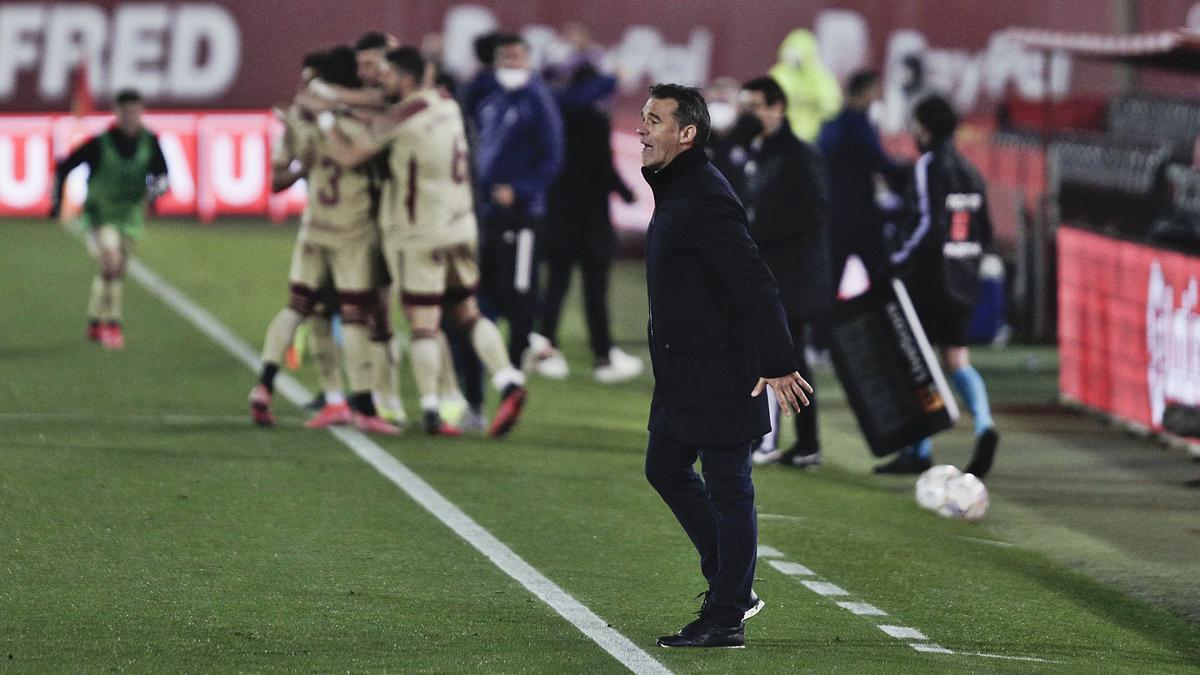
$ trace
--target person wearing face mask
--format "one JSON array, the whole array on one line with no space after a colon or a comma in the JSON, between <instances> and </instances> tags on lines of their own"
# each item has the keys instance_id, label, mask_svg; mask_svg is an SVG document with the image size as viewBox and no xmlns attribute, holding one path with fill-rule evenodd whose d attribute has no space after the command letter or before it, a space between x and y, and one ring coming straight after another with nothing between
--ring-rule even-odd
<instances>
[{"instance_id":1,"label":"person wearing face mask","mask_svg":"<svg viewBox=\"0 0 1200 675\"><path fill-rule=\"evenodd\" d=\"M722 76L713 80L705 90L704 94L707 102L712 127L710 139L705 146L705 152L710 160L727 179L732 181L736 172L731 165L733 140L731 134L738 119L738 99L742 83L732 77Z\"/></svg>"},{"instance_id":2,"label":"person wearing face mask","mask_svg":"<svg viewBox=\"0 0 1200 675\"><path fill-rule=\"evenodd\" d=\"M978 275L981 256L991 240L992 230L987 208L985 186L977 170L957 152L952 139L959 119L948 101L938 94L923 98L913 110L913 134L922 153L912 170L911 188L906 200L907 211L899 224L900 239L886 262L887 268L906 282L913 304L931 344L940 348L953 382L973 416L976 440L974 453L965 471L982 478L990 471L999 440L992 418L987 391L982 377L970 363L967 336L971 316L978 294ZM918 474L932 466L932 444L928 438L900 452L894 460L875 468L876 473Z\"/></svg>"},{"instance_id":3,"label":"person wearing face mask","mask_svg":"<svg viewBox=\"0 0 1200 675\"><path fill-rule=\"evenodd\" d=\"M824 165L816 150L793 134L786 116L787 100L779 84L770 77L759 77L744 84L741 93L741 112L732 132L735 173L731 181L745 206L750 234L779 285L781 301L785 309L800 376L812 379L804 354L811 323L824 317L832 306L834 278L831 272ZM787 450L777 447L781 428L778 402L770 398L771 431L761 438L752 457L756 465L779 461L789 466L804 467L821 463L820 444L817 430L816 399L811 396L809 408L795 419L796 440L794 446Z\"/></svg>"},{"instance_id":4,"label":"person wearing face mask","mask_svg":"<svg viewBox=\"0 0 1200 675\"><path fill-rule=\"evenodd\" d=\"M808 142L815 140L822 122L836 114L842 103L841 91L836 78L820 59L819 47L813 33L804 29L798 29L791 32L780 45L778 62L768 73L783 89L788 101L787 116L793 132L797 137Z\"/></svg>"},{"instance_id":5,"label":"person wearing face mask","mask_svg":"<svg viewBox=\"0 0 1200 675\"><path fill-rule=\"evenodd\" d=\"M481 233L481 292L489 305L509 320L509 353L514 362L521 363L529 344L537 295L537 269L535 234L546 214L548 194L562 164L564 153L563 123L556 103L546 84L530 68L528 44L518 35L503 35L496 39L494 76L497 86L482 96L472 112L476 141L473 156L480 201Z\"/></svg>"}]
</instances>

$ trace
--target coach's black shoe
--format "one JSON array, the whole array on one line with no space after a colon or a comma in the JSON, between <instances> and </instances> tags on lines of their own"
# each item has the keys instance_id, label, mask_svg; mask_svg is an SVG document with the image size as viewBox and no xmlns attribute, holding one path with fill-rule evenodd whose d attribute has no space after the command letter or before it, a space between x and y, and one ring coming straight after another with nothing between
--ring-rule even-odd
<instances>
[{"instance_id":1,"label":"coach's black shoe","mask_svg":"<svg viewBox=\"0 0 1200 675\"><path fill-rule=\"evenodd\" d=\"M991 469L998 444L999 436L994 428L988 428L977 438L975 449L970 462L964 472L973 474L980 479L984 478Z\"/></svg>"},{"instance_id":2,"label":"coach's black shoe","mask_svg":"<svg viewBox=\"0 0 1200 675\"><path fill-rule=\"evenodd\" d=\"M760 613L765 606L765 601L751 588L750 595L751 606L745 610L742 620L747 621ZM710 606L710 591L705 591L696 596L698 599L702 599L701 608L695 613L701 617L705 616ZM698 619L688 626L697 624L703 619Z\"/></svg>"},{"instance_id":3,"label":"coach's black shoe","mask_svg":"<svg viewBox=\"0 0 1200 675\"><path fill-rule=\"evenodd\" d=\"M874 473L879 474L908 475L920 474L931 467L932 463L929 458L922 458L902 452L893 460L884 464L874 467Z\"/></svg>"},{"instance_id":4,"label":"coach's black shoe","mask_svg":"<svg viewBox=\"0 0 1200 675\"><path fill-rule=\"evenodd\" d=\"M657 643L660 647L669 648L741 648L745 646L744 623L731 626L720 625L710 618L702 617L684 627L677 634L658 638Z\"/></svg>"},{"instance_id":5,"label":"coach's black shoe","mask_svg":"<svg viewBox=\"0 0 1200 675\"><path fill-rule=\"evenodd\" d=\"M751 589L751 600L752 606L744 612L743 618L743 622L748 620L754 617L762 611L766 603Z\"/></svg>"}]
</instances>

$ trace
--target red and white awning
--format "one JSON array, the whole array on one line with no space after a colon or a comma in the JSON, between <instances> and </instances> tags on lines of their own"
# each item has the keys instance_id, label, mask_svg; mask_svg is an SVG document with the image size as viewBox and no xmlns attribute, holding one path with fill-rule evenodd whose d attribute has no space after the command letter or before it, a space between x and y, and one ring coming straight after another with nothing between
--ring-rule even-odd
<instances>
[{"instance_id":1,"label":"red and white awning","mask_svg":"<svg viewBox=\"0 0 1200 675\"><path fill-rule=\"evenodd\" d=\"M1113 61L1188 72L1200 73L1200 33L1183 30L1175 30L1150 33L1119 35L1106 35L1071 33L1038 29L1013 28L1005 32L1006 36L1029 48L1053 51L1063 51L1078 57Z\"/></svg>"}]
</instances>

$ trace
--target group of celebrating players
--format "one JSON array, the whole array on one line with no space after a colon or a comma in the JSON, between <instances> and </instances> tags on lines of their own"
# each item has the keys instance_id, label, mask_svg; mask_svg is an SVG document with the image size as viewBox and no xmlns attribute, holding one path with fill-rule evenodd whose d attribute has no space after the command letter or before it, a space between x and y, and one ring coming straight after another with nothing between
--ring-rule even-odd
<instances>
[{"instance_id":1,"label":"group of celebrating players","mask_svg":"<svg viewBox=\"0 0 1200 675\"><path fill-rule=\"evenodd\" d=\"M291 262L289 303L272 320L263 343L261 376L249 395L251 416L259 425L273 426L272 399L275 377L300 324L312 318L316 359L322 373L323 407L307 424L311 429L350 423L368 433L399 434L406 421L397 388L397 360L391 345L390 298L398 296L412 333L408 349L426 433L457 437L463 430L442 418L445 405L464 410L447 342L441 330L444 311L453 330L463 331L502 398L487 430L490 436L504 436L518 420L527 395L524 374L512 362L496 324L481 314L474 297L479 281L476 220L465 119L452 95L434 84L433 68L416 48L401 46L380 32L363 35L355 47L341 46L305 57L301 89L288 109L276 111L286 129L272 156L273 189L280 190L305 177L308 195ZM345 371L349 395L342 394L330 316L340 314Z\"/></svg>"},{"instance_id":2,"label":"group of celebrating players","mask_svg":"<svg viewBox=\"0 0 1200 675\"><path fill-rule=\"evenodd\" d=\"M308 197L291 260L288 303L271 321L263 343L261 375L249 394L250 417L260 426L274 426L273 395L278 369L307 321L321 386L309 428L350 425L371 433L399 434L408 422L399 396L398 355L391 327L393 300L398 298L411 332L408 350L426 433L453 437L475 428L502 437L517 423L527 396L524 372L513 364L522 350L507 344L494 322L480 312L475 296L479 286L478 233L468 126L452 93L438 83L437 67L419 52L382 33L367 33L354 46L342 45L304 57L300 87L291 103L275 111L284 131L272 150L272 189L280 192L304 178ZM121 315L124 268L144 227L144 207L167 190L167 166L156 137L142 125L143 102L136 90L123 90L114 99L115 125L85 143L56 166L51 215L59 215L67 176L80 164L89 165L88 191L80 221L99 271L92 283L87 337L111 350L124 348ZM457 355L485 366L501 399L489 425L478 402L468 405L461 391L443 326L455 333ZM530 329L528 313L510 312L511 328L522 337ZM482 400L472 380L472 401ZM334 340L338 319L342 339Z\"/></svg>"}]
</instances>

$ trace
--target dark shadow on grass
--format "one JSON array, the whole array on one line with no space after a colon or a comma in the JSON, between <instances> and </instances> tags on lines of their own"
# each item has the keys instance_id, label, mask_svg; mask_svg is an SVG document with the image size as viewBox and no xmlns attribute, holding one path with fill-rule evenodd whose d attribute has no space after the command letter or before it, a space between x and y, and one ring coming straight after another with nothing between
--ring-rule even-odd
<instances>
[{"instance_id":1,"label":"dark shadow on grass","mask_svg":"<svg viewBox=\"0 0 1200 675\"><path fill-rule=\"evenodd\" d=\"M1179 659L1170 659L1151 654L1131 655L1131 659L1148 664L1197 666L1200 662L1200 632L1193 629L1181 618L1170 616L1147 604L1134 599L1076 572L1060 568L1039 555L1037 560L1025 559L1026 577L1044 588L1051 594L1067 598L1087 613L1097 615L1108 621L1178 654Z\"/></svg>"}]
</instances>

